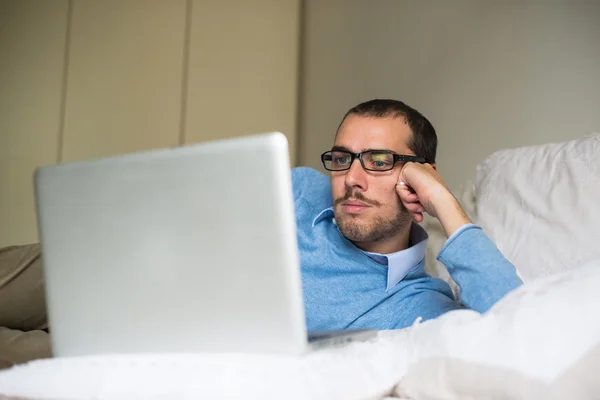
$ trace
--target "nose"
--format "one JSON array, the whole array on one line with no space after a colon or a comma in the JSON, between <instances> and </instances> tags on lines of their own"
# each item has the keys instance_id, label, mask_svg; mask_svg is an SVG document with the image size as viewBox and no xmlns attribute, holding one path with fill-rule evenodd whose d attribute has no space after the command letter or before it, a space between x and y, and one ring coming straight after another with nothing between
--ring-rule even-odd
<instances>
[{"instance_id":1,"label":"nose","mask_svg":"<svg viewBox=\"0 0 600 400\"><path fill-rule=\"evenodd\" d=\"M367 185L366 172L363 168L358 158L352 161L352 163L349 170L347 172L345 178L345 186L350 189L355 188L365 191L367 190Z\"/></svg>"}]
</instances>

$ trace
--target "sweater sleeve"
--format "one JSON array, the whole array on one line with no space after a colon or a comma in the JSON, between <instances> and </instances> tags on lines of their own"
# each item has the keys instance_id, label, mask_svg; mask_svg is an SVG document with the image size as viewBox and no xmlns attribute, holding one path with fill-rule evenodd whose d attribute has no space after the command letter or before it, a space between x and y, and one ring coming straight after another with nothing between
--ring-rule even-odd
<instances>
[{"instance_id":1,"label":"sweater sleeve","mask_svg":"<svg viewBox=\"0 0 600 400\"><path fill-rule=\"evenodd\" d=\"M518 276L515 268L502 254L480 227L475 225L470 225L450 238L440 252L437 258L447 267L448 271L460 289L460 300L466 307L483 313L509 292L522 284L521 280Z\"/></svg>"}]
</instances>

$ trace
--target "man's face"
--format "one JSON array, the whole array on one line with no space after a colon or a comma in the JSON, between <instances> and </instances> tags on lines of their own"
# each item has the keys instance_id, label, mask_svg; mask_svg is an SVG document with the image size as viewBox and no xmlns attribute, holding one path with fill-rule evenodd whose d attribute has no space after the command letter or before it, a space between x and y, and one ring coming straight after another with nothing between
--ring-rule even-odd
<instances>
[{"instance_id":1,"label":"man's face","mask_svg":"<svg viewBox=\"0 0 600 400\"><path fill-rule=\"evenodd\" d=\"M332 196L334 203L334 211L337 225L344 236L355 243L373 242L399 234L410 226L411 218L409 213L402 204L395 189L402 163L396 163L392 170L383 172L365 171L357 158L347 171L331 171ZM376 118L353 115L349 115L342 124L335 139L334 147L356 153L368 150L389 150L400 155L414 155L407 144L412 135L410 128L403 117L392 117Z\"/></svg>"}]
</instances>

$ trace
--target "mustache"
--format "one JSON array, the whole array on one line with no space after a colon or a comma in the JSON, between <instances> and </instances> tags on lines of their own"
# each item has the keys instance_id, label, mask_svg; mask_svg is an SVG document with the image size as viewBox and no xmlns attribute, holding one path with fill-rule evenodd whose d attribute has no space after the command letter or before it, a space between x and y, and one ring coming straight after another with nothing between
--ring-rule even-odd
<instances>
[{"instance_id":1,"label":"mustache","mask_svg":"<svg viewBox=\"0 0 600 400\"><path fill-rule=\"evenodd\" d=\"M359 192L355 191L354 192L350 189L348 189L345 195L336 199L334 203L335 207L336 206L350 199L351 198L358 200L370 205L378 207L381 205L378 201L366 198L366 197Z\"/></svg>"}]
</instances>

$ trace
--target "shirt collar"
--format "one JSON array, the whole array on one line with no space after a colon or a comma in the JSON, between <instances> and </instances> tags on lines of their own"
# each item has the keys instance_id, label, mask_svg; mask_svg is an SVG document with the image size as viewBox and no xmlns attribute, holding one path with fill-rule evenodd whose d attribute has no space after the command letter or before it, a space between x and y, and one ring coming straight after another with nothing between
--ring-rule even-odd
<instances>
[{"instance_id":1,"label":"shirt collar","mask_svg":"<svg viewBox=\"0 0 600 400\"><path fill-rule=\"evenodd\" d=\"M332 206L323 210L319 213L316 216L313 220L312 224L312 228L313 227L318 223L325 219L325 218L329 217L333 218L334 214L334 210Z\"/></svg>"},{"instance_id":2,"label":"shirt collar","mask_svg":"<svg viewBox=\"0 0 600 400\"><path fill-rule=\"evenodd\" d=\"M428 239L428 234L420 225L413 223L410 230L410 240L408 248L391 254L384 254L365 252L370 258L379 263L388 266L387 283L386 291L388 291L402 280L411 270L417 266L424 260L425 256ZM335 224L333 206L320 211L313 220L312 227L325 219L331 218Z\"/></svg>"},{"instance_id":3,"label":"shirt collar","mask_svg":"<svg viewBox=\"0 0 600 400\"><path fill-rule=\"evenodd\" d=\"M410 230L410 240L408 248L394 253L386 254L372 253L364 252L370 257L379 262L387 260L388 271L387 278L387 284L386 291L388 291L405 278L412 269L416 267L424 260L428 241L428 234L420 225L413 223Z\"/></svg>"}]
</instances>

